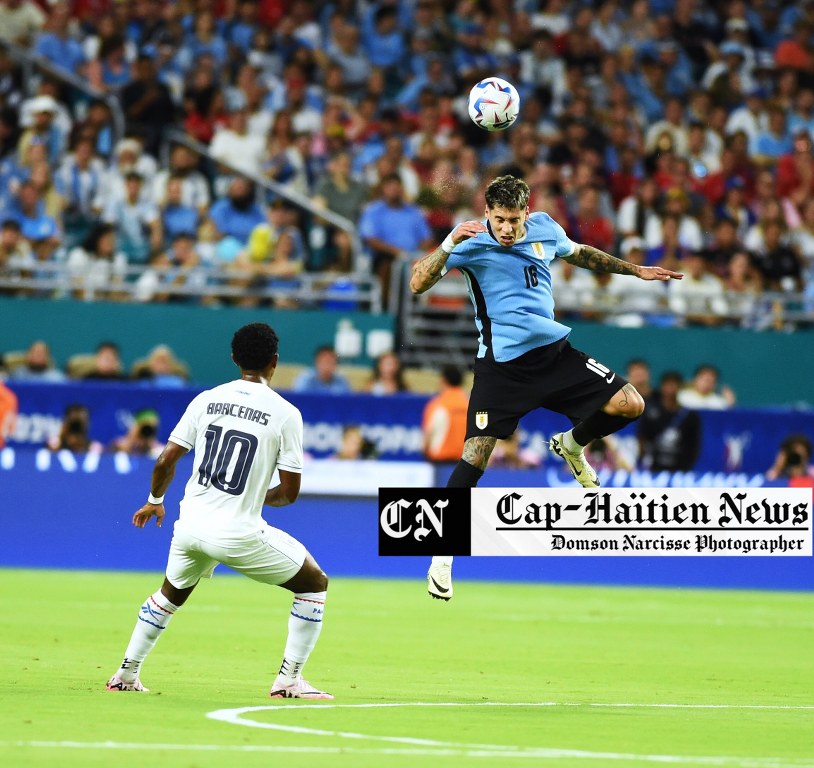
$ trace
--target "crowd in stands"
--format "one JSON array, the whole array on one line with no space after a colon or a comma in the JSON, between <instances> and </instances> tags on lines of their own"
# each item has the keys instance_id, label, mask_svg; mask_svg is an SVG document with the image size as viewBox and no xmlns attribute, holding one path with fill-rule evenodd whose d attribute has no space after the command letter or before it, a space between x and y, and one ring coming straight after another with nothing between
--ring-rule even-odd
<instances>
[{"instance_id":1,"label":"crowd in stands","mask_svg":"<svg viewBox=\"0 0 814 768\"><path fill-rule=\"evenodd\" d=\"M716 324L729 315L757 327L773 324L772 306L759 301L763 295L804 294L803 313L814 304L814 0L650 0L579 2L575 0L137 0L133 2L5 0L0 6L0 35L116 97L126 119L126 135L117 137L109 104L41 76L30 94L12 57L0 51L0 274L29 274L44 262L62 261L80 285L89 281L98 297L187 302L213 277L201 267L218 267L252 304L257 285L293 286L302 272L353 269L353 245L347 234L274 195L262 194L238 173L251 171L339 213L357 225L375 272L387 283L391 265L442 239L456 222L482 214L482 187L494 175L509 172L526 177L532 189L531 207L548 211L576 239L645 263L683 268L689 277L654 296L628 296L615 280L579 273L572 279L566 266L554 278L565 286L565 309L602 315L627 309L645 321L665 308L699 324ZM522 101L521 118L506 134L481 132L466 119L465 99L471 85L486 75L502 75L517 85ZM161 150L168 128L180 128L207 146L217 162L208 165L183 145ZM148 266L134 294L117 290L128 265Z\"/></svg>"}]
</instances>

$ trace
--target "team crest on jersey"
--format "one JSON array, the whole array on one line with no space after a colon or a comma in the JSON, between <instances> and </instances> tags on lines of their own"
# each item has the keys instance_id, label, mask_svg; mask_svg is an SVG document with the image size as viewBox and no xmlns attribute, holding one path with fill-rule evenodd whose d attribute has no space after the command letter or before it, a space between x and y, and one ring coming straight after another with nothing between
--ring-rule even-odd
<instances>
[{"instance_id":1,"label":"team crest on jersey","mask_svg":"<svg viewBox=\"0 0 814 768\"><path fill-rule=\"evenodd\" d=\"M475 421L477 428L482 430L486 428L488 424L488 412L483 411L481 412L476 412L476 417Z\"/></svg>"},{"instance_id":2,"label":"team crest on jersey","mask_svg":"<svg viewBox=\"0 0 814 768\"><path fill-rule=\"evenodd\" d=\"M545 251L542 243L538 242L532 242L532 249L537 256L541 259L545 259Z\"/></svg>"}]
</instances>

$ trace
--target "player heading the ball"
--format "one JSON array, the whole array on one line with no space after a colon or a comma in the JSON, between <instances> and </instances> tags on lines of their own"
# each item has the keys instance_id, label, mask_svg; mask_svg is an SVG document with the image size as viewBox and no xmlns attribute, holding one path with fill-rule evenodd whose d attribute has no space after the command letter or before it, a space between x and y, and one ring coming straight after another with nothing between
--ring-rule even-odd
<instances>
[{"instance_id":1,"label":"player heading the ball","mask_svg":"<svg viewBox=\"0 0 814 768\"><path fill-rule=\"evenodd\" d=\"M506 439L514 433L522 416L540 407L568 416L576 427L550 437L550 450L565 460L576 480L584 487L598 487L598 477L586 460L582 449L592 441L622 429L642 414L645 401L632 385L603 363L572 347L568 339L571 329L555 320L550 267L556 257L589 270L616 273L650 281L681 279L684 275L659 267L639 266L614 257L590 245L571 242L562 227L545 212L529 212L529 186L521 179L507 175L494 179L485 190L485 219L464 222L456 227L438 248L415 263L409 286L416 295L428 290L453 268L464 273L475 312L479 344L474 366L474 381L468 407L466 435L461 458L449 478L448 487L475 487L482 476L497 439ZM434 597L448 601L452 596L451 557L435 557L428 572L428 592Z\"/></svg>"}]
</instances>

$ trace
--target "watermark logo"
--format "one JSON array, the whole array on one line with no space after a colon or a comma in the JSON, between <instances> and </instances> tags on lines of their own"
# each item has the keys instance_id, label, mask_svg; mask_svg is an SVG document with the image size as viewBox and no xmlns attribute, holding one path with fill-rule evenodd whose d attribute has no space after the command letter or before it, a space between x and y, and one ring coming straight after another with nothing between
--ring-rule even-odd
<instances>
[{"instance_id":1,"label":"watermark logo","mask_svg":"<svg viewBox=\"0 0 814 768\"><path fill-rule=\"evenodd\" d=\"M379 493L379 555L443 555L468 554L470 542L470 489L452 488L446 489L424 488L380 488Z\"/></svg>"}]
</instances>

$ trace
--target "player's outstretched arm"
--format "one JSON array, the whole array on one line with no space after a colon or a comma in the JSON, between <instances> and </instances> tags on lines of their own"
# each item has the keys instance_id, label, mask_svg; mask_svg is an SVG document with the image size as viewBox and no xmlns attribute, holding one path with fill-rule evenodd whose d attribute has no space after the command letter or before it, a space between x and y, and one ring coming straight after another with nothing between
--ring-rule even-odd
<instances>
[{"instance_id":1,"label":"player's outstretched arm","mask_svg":"<svg viewBox=\"0 0 814 768\"><path fill-rule=\"evenodd\" d=\"M482 232L488 231L481 221L473 221L462 222L446 239L439 247L419 260L413 265L410 282L410 288L413 294L420 294L428 290L442 277L443 269L452 250L456 245Z\"/></svg>"},{"instance_id":2,"label":"player's outstretched arm","mask_svg":"<svg viewBox=\"0 0 814 768\"><path fill-rule=\"evenodd\" d=\"M589 245L579 244L572 255L563 258L574 265L599 272L605 272L636 276L641 279L650 281L654 280L665 281L672 279L682 279L684 274L660 267L649 267L636 265L615 257Z\"/></svg>"},{"instance_id":3,"label":"player's outstretched arm","mask_svg":"<svg viewBox=\"0 0 814 768\"><path fill-rule=\"evenodd\" d=\"M286 506L293 503L298 497L301 484L301 474L284 470L279 470L280 484L268 490L265 496L264 504L269 506L276 507Z\"/></svg>"},{"instance_id":4,"label":"player's outstretched arm","mask_svg":"<svg viewBox=\"0 0 814 768\"><path fill-rule=\"evenodd\" d=\"M153 469L150 492L152 497L162 499L174 477L176 464L181 457L189 450L173 442L168 442L155 464ZM155 516L157 526L161 527L165 513L163 502L157 503L148 502L133 515L133 524L142 529L151 518Z\"/></svg>"}]
</instances>

